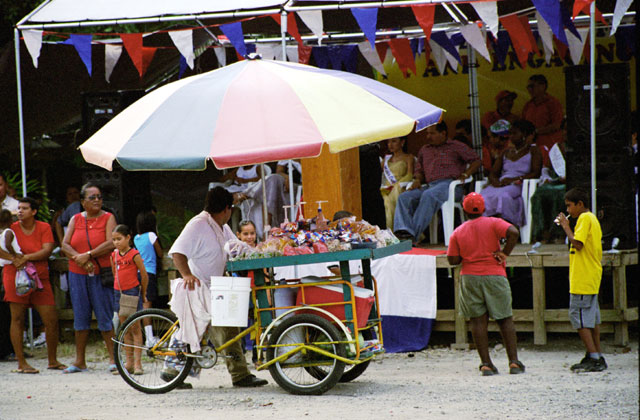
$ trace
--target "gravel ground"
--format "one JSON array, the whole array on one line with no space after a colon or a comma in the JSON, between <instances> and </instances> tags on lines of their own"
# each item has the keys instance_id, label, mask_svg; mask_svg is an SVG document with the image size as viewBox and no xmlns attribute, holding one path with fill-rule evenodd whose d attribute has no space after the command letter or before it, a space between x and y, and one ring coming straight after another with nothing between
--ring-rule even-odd
<instances>
[{"instance_id":1,"label":"gravel ground","mask_svg":"<svg viewBox=\"0 0 640 420\"><path fill-rule=\"evenodd\" d=\"M550 335L549 346L535 347L526 336L519 346L519 356L528 368L524 375L509 375L504 350L495 342L492 357L501 374L493 377L481 377L478 369L479 361L475 351L452 350L445 346L437 346L412 354L387 354L376 359L362 376L350 383L339 384L322 396L307 397L290 395L276 385L268 372L257 372L258 376L269 380L269 386L257 389L237 389L232 387L225 367L221 365L204 371L199 379L192 379L194 390L176 390L164 395L147 395L130 388L122 379L107 372L108 362L101 357L98 346L94 346L89 372L67 375L47 369L43 350L37 351L30 363L42 371L37 375L22 375L11 372L18 364L6 362L0 363L0 385L2 392L0 407L0 419L114 419L137 418L162 419L249 419L340 418L361 419L413 418L452 419L639 419L638 348L637 337L631 343L629 352L605 354L610 369L600 373L571 373L568 367L581 359L584 354L577 335ZM59 359L68 364L73 360L67 348Z\"/></svg>"}]
</instances>

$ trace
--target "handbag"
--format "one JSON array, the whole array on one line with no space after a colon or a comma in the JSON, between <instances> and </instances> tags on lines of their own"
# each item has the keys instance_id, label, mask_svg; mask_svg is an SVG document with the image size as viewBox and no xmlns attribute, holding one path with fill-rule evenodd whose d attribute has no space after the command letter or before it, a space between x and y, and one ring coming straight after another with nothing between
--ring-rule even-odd
<instances>
[{"instance_id":1,"label":"handbag","mask_svg":"<svg viewBox=\"0 0 640 420\"><path fill-rule=\"evenodd\" d=\"M16 271L15 282L15 286L16 294L22 297L27 296L37 290L42 290L43 286L41 281L39 278L35 265L31 262L27 262L23 268Z\"/></svg>"},{"instance_id":2,"label":"handbag","mask_svg":"<svg viewBox=\"0 0 640 420\"><path fill-rule=\"evenodd\" d=\"M101 267L98 260L96 258L95 262L99 269L100 280L103 287L110 288L108 289L113 289L114 285L114 281L113 274L111 267ZM84 216L85 220L85 228L86 232L87 240L90 250L93 249L90 242L88 230L88 225L86 216Z\"/></svg>"},{"instance_id":3,"label":"handbag","mask_svg":"<svg viewBox=\"0 0 640 420\"><path fill-rule=\"evenodd\" d=\"M121 317L127 318L137 312L140 295L134 296L124 294L120 285L117 270L115 279L120 290L119 308L118 315ZM114 252L114 260L117 268L117 258L118 252L116 249Z\"/></svg>"}]
</instances>

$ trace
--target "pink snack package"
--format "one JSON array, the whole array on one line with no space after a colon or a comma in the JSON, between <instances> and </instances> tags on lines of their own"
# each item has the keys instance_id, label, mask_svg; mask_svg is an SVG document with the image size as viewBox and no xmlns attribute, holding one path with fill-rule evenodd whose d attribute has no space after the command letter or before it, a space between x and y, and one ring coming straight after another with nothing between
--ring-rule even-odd
<instances>
[{"instance_id":1,"label":"pink snack package","mask_svg":"<svg viewBox=\"0 0 640 420\"><path fill-rule=\"evenodd\" d=\"M328 248L326 244L323 242L318 241L313 243L313 249L314 253L323 253L328 252Z\"/></svg>"}]
</instances>

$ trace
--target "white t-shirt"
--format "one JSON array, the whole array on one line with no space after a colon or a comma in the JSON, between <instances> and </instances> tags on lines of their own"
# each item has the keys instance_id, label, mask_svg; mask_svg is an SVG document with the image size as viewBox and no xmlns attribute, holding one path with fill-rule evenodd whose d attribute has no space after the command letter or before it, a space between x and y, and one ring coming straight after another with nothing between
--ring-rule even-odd
<instances>
[{"instance_id":1,"label":"white t-shirt","mask_svg":"<svg viewBox=\"0 0 640 420\"><path fill-rule=\"evenodd\" d=\"M18 209L18 207L19 201L14 198L7 195L3 201L2 200L2 204L1 209L6 209L12 212L13 213L17 213Z\"/></svg>"},{"instance_id":2,"label":"white t-shirt","mask_svg":"<svg viewBox=\"0 0 640 420\"><path fill-rule=\"evenodd\" d=\"M236 238L227 224L222 227L214 220L208 212L203 211L191 219L180 234L169 251L170 256L175 253L183 254L187 257L189 267L193 275L210 288L210 276L223 276L227 257L224 251L224 246L227 241Z\"/></svg>"}]
</instances>

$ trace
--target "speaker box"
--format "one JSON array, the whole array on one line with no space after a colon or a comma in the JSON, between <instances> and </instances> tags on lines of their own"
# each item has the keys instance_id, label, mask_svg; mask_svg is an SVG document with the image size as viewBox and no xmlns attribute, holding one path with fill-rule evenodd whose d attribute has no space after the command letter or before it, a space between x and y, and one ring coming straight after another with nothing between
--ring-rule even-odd
<instances>
[{"instance_id":1,"label":"speaker box","mask_svg":"<svg viewBox=\"0 0 640 420\"><path fill-rule=\"evenodd\" d=\"M144 90L122 90L120 91L90 92L84 92L82 95L82 114L83 132L85 140L97 131L116 115L144 95Z\"/></svg>"},{"instance_id":2,"label":"speaker box","mask_svg":"<svg viewBox=\"0 0 640 420\"><path fill-rule=\"evenodd\" d=\"M103 208L107 209L115 215L117 223L126 224L134 232L136 227L135 223L138 212L147 210L151 207L150 178L148 172L130 172L119 170L115 170L111 172L104 170L97 170L84 172L82 178L83 184L90 182L95 184L100 187L103 198Z\"/></svg>"},{"instance_id":3,"label":"speaker box","mask_svg":"<svg viewBox=\"0 0 640 420\"><path fill-rule=\"evenodd\" d=\"M617 237L620 241L619 249L635 248L637 244L636 223L635 183L633 167L633 152L631 147L629 79L629 68L627 63L597 65L596 71L596 209L592 209L599 219L603 234L604 249L608 249L613 239ZM566 151L567 175L567 188L579 187L591 191L590 105L589 68L585 66L573 66L565 69L566 83L567 138Z\"/></svg>"}]
</instances>

